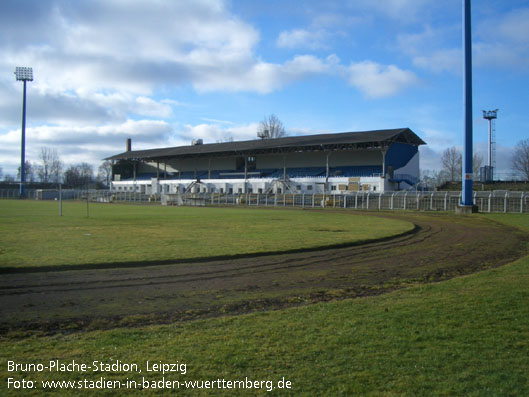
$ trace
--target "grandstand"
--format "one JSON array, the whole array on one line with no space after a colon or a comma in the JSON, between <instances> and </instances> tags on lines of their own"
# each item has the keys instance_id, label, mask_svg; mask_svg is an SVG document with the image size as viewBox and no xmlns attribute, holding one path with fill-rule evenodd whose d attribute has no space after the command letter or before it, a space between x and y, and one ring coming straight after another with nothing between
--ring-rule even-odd
<instances>
[{"instance_id":1,"label":"grandstand","mask_svg":"<svg viewBox=\"0 0 529 397\"><path fill-rule=\"evenodd\" d=\"M117 191L131 191L147 194L176 193L218 193L225 194L248 193L341 193L363 191L381 192L407 189L418 183L419 171L419 155L418 146L426 143L408 128L395 129L301 136L208 144L202 144L201 140L193 141L193 145L145 150L131 150L131 141L127 139L127 151L107 158L112 161L112 190Z\"/></svg>"}]
</instances>

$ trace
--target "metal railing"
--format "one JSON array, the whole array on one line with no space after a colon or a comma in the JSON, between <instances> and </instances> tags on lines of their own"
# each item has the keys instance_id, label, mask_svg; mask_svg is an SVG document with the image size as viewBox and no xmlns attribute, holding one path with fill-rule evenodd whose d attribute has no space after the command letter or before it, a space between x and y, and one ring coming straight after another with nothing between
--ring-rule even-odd
<instances>
[{"instance_id":1,"label":"metal railing","mask_svg":"<svg viewBox=\"0 0 529 397\"><path fill-rule=\"evenodd\" d=\"M386 193L364 192L357 192L350 194L237 194L232 195L209 193L196 194L193 196L195 201L199 199L206 205L256 206L291 207L303 207L320 208L327 207L363 210L405 210L428 211L454 211L461 201L461 192L390 192ZM525 192L474 192L474 202L478 207L480 212L529 213L529 194ZM186 196L182 200L186 203Z\"/></svg>"},{"instance_id":2,"label":"metal railing","mask_svg":"<svg viewBox=\"0 0 529 397\"><path fill-rule=\"evenodd\" d=\"M109 203L113 202L146 203L160 202L166 205L176 205L253 206L319 208L327 207L363 210L405 210L428 211L454 211L461 201L461 192L420 192L406 191L379 193L375 192L353 192L346 194L303 194L299 193L289 194L261 194L251 193L231 194L207 193L156 195L145 194L137 192L113 192L106 190L62 190L62 200L89 200L93 202ZM478 206L480 212L529 213L529 192L489 191L475 191L473 195L474 204ZM27 198L41 200L51 200L58 199L59 190L33 190L26 192ZM4 190L0 189L0 199L17 199L20 191L14 189Z\"/></svg>"}]
</instances>

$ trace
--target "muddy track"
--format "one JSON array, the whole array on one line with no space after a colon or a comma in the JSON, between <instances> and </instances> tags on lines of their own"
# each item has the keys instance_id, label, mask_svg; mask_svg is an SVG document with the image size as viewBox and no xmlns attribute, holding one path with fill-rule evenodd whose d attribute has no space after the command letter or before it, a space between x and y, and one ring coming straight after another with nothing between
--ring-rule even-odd
<instances>
[{"instance_id":1,"label":"muddy track","mask_svg":"<svg viewBox=\"0 0 529 397\"><path fill-rule=\"evenodd\" d=\"M459 218L452 216L416 214L384 214L413 222L416 226L415 231L393 238L354 246L265 256L155 266L10 274L0 274L0 332L40 329L49 332L167 322L187 319L284 307L319 301L377 294L413 283L437 281L507 263L526 254L528 235L519 231L478 217Z\"/></svg>"}]
</instances>

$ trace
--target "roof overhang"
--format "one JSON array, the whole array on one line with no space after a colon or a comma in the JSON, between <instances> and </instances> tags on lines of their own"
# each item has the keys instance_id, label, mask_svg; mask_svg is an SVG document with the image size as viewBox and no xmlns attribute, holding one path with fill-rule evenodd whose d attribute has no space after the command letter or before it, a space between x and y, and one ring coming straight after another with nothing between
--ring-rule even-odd
<instances>
[{"instance_id":1,"label":"roof overhang","mask_svg":"<svg viewBox=\"0 0 529 397\"><path fill-rule=\"evenodd\" d=\"M160 161L170 158L177 158L233 156L301 152L320 151L385 149L397 142L418 146L426 143L409 128L395 129L327 134L287 137L279 138L205 144L133 151L128 151L106 158L106 160L127 160Z\"/></svg>"}]
</instances>

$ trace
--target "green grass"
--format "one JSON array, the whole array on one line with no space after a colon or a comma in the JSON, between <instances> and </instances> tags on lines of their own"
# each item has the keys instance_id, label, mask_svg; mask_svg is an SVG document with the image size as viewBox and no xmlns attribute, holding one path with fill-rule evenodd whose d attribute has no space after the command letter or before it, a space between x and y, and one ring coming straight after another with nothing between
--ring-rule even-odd
<instances>
[{"instance_id":1,"label":"green grass","mask_svg":"<svg viewBox=\"0 0 529 397\"><path fill-rule=\"evenodd\" d=\"M187 375L166 374L164 378L184 380L232 379L278 380L284 377L292 382L291 393L280 392L274 395L348 395L392 396L397 395L455 395L484 396L529 395L529 256L509 265L441 283L418 286L375 297L324 303L279 311L182 323L172 325L104 331L0 341L0 366L4 380L9 376L36 380L49 379L79 379L85 376L96 381L101 375L109 379L126 379L144 375L100 373L86 375L49 373L7 374L6 361L29 362L45 362L55 359L90 363L94 360L136 362L144 369L146 360L178 361L187 363ZM493 215L494 219L529 230L529 216ZM253 395L247 391L200 391L192 395ZM6 390L4 381L3 392L19 395L12 390ZM151 379L160 379L162 374L151 374Z\"/></svg>"},{"instance_id":2,"label":"green grass","mask_svg":"<svg viewBox=\"0 0 529 397\"><path fill-rule=\"evenodd\" d=\"M405 232L414 228L410 222L350 214L351 216L325 211L254 209L143 206L108 204L90 204L88 217L85 203L64 202L63 217L59 217L58 202L0 200L0 267L27 267L94 264L121 262L154 262L216 256L224 256L293 250L348 243L381 238Z\"/></svg>"}]
</instances>

